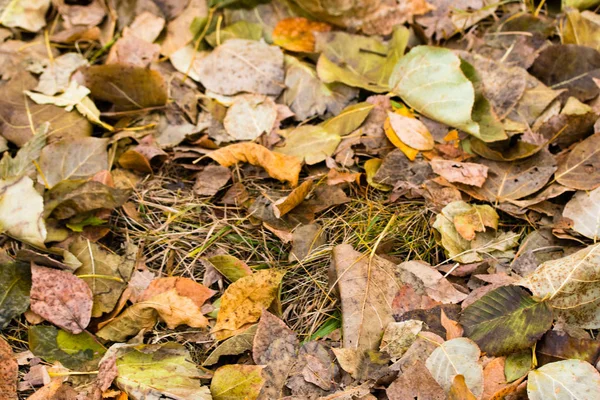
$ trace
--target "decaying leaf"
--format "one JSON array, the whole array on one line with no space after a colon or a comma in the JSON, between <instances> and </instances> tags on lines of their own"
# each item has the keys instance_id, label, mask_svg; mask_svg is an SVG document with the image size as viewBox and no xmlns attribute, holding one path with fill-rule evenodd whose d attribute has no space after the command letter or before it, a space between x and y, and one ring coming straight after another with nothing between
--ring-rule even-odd
<instances>
[{"instance_id":1,"label":"decaying leaf","mask_svg":"<svg viewBox=\"0 0 600 400\"><path fill-rule=\"evenodd\" d=\"M51 96L61 92L66 91L69 86L69 80L72 73L81 67L87 65L87 60L79 53L74 52L72 53L66 53L54 59L52 63L45 68L43 73L40 75L39 82L35 89L35 91Z\"/></svg>"},{"instance_id":2,"label":"decaying leaf","mask_svg":"<svg viewBox=\"0 0 600 400\"><path fill-rule=\"evenodd\" d=\"M370 256L362 254L353 249L351 245L345 244L334 247L333 253L332 266L335 272L334 284L338 287L342 310L343 340L343 347L347 349L366 350L378 349L381 340L381 336L389 323L394 322L392 314L391 305L398 286L393 277L395 267L391 262L376 255Z\"/></svg>"},{"instance_id":3,"label":"decaying leaf","mask_svg":"<svg viewBox=\"0 0 600 400\"><path fill-rule=\"evenodd\" d=\"M237 330L244 328L249 324L256 322L260 317L264 308L268 308L277 297L279 292L279 288L284 272L272 269L258 271L251 275L240 278L229 286L221 298L221 306L217 318L217 322L213 328L213 332L218 340L222 340L235 335Z\"/></svg>"},{"instance_id":4,"label":"decaying leaf","mask_svg":"<svg viewBox=\"0 0 600 400\"><path fill-rule=\"evenodd\" d=\"M568 201L563 210L563 216L573 221L572 229L578 233L589 238L594 239L600 236L600 222L597 217L600 210L600 187L590 192L579 191Z\"/></svg>"},{"instance_id":5,"label":"decaying leaf","mask_svg":"<svg viewBox=\"0 0 600 400\"><path fill-rule=\"evenodd\" d=\"M600 186L600 133L597 133L578 143L565 158L559 164L555 174L555 178L558 183L571 188L579 190L593 190Z\"/></svg>"},{"instance_id":6,"label":"decaying leaf","mask_svg":"<svg viewBox=\"0 0 600 400\"><path fill-rule=\"evenodd\" d=\"M420 113L430 118L476 135L479 134L479 126L471 118L475 97L473 85L462 72L460 58L449 50L437 47L425 46L416 46L397 63L389 82L393 92L401 97L408 104Z\"/></svg>"},{"instance_id":7,"label":"decaying leaf","mask_svg":"<svg viewBox=\"0 0 600 400\"><path fill-rule=\"evenodd\" d=\"M385 329L380 346L380 351L384 351L391 355L392 361L402 356L414 342L416 339L423 326L423 322L416 320L407 320L409 321L395 322L390 323Z\"/></svg>"},{"instance_id":8,"label":"decaying leaf","mask_svg":"<svg viewBox=\"0 0 600 400\"><path fill-rule=\"evenodd\" d=\"M71 333L76 334L80 333L86 328L90 321L92 311L93 299L92 292L86 283L81 279L70 273L43 267L32 265L32 284L30 296L32 311L49 321Z\"/></svg>"},{"instance_id":9,"label":"decaying leaf","mask_svg":"<svg viewBox=\"0 0 600 400\"><path fill-rule=\"evenodd\" d=\"M194 363L190 361L192 357L183 345L171 342L160 345L144 345L140 346L116 345L108 351L116 356L115 360L118 373L116 381L117 386L123 390L133 399L154 398L158 399L163 396L188 400L211 400L209 388L202 386L198 378L199 372Z\"/></svg>"},{"instance_id":10,"label":"decaying leaf","mask_svg":"<svg viewBox=\"0 0 600 400\"><path fill-rule=\"evenodd\" d=\"M313 185L313 180L307 180L300 185L291 192L286 196L274 202L272 205L273 212L276 218L280 218L286 214L291 211L301 203L307 197L311 190Z\"/></svg>"},{"instance_id":11,"label":"decaying leaf","mask_svg":"<svg viewBox=\"0 0 600 400\"><path fill-rule=\"evenodd\" d=\"M224 341L216 348L215 348L202 364L204 366L208 366L218 363L220 356L231 355L235 355L243 353L247 351L251 351L253 347L254 336L255 336L257 329L257 325L253 325L244 331Z\"/></svg>"},{"instance_id":12,"label":"decaying leaf","mask_svg":"<svg viewBox=\"0 0 600 400\"><path fill-rule=\"evenodd\" d=\"M12 400L17 399L17 386L19 365L9 344L4 339L0 338L0 397L7 400Z\"/></svg>"},{"instance_id":13,"label":"decaying leaf","mask_svg":"<svg viewBox=\"0 0 600 400\"><path fill-rule=\"evenodd\" d=\"M488 174L488 167L484 165L475 163L459 162L449 160L437 159L433 159L431 162L431 166L434 172L448 180L450 182L456 182L478 187L480 187L484 184Z\"/></svg>"},{"instance_id":14,"label":"decaying leaf","mask_svg":"<svg viewBox=\"0 0 600 400\"><path fill-rule=\"evenodd\" d=\"M442 388L433 377L422 361L417 361L406 370L386 389L386 393L390 400L420 399L439 400L447 400L446 394Z\"/></svg>"},{"instance_id":15,"label":"decaying leaf","mask_svg":"<svg viewBox=\"0 0 600 400\"><path fill-rule=\"evenodd\" d=\"M15 238L26 242L43 249L47 234L45 222L43 218L43 200L41 196L35 189L32 180L26 176L16 179L0 180L0 230Z\"/></svg>"},{"instance_id":16,"label":"decaying leaf","mask_svg":"<svg viewBox=\"0 0 600 400\"><path fill-rule=\"evenodd\" d=\"M338 134L332 133L327 129L321 126L303 125L292 130L285 135L286 140L284 145L275 149L276 152L280 153L303 160L307 165L312 165L323 161L334 153L342 138Z\"/></svg>"},{"instance_id":17,"label":"decaying leaf","mask_svg":"<svg viewBox=\"0 0 600 400\"><path fill-rule=\"evenodd\" d=\"M29 266L25 263L20 262L4 263L0 268L0 292L4 294L0 299L0 329L4 329L13 318L18 316L25 312L29 306L29 294L31 287L31 274Z\"/></svg>"},{"instance_id":18,"label":"decaying leaf","mask_svg":"<svg viewBox=\"0 0 600 400\"><path fill-rule=\"evenodd\" d=\"M474 342L466 338L457 338L452 340L445 342L435 350L431 354L427 360L426 365L431 374L444 390L449 393L452 387L455 376L462 375L469 390L476 396L480 396L483 392L483 369L479 362L480 350Z\"/></svg>"},{"instance_id":19,"label":"decaying leaf","mask_svg":"<svg viewBox=\"0 0 600 400\"><path fill-rule=\"evenodd\" d=\"M109 251L90 241L82 238L79 238L70 245L69 250L81 263L81 266L74 273L87 283L93 294L93 302L92 317L98 317L113 310L126 286L128 281L131 276L135 262L135 246L129 248L128 254L124 257L118 255Z\"/></svg>"},{"instance_id":20,"label":"decaying leaf","mask_svg":"<svg viewBox=\"0 0 600 400\"><path fill-rule=\"evenodd\" d=\"M494 230L498 230L498 221L499 217L495 210L490 205L472 205L470 210L468 211L455 214L453 220L454 225L458 233L466 240L472 240L476 238L476 232L486 232L487 228L490 228Z\"/></svg>"},{"instance_id":21,"label":"decaying leaf","mask_svg":"<svg viewBox=\"0 0 600 400\"><path fill-rule=\"evenodd\" d=\"M207 56L201 60L201 64L197 71L200 82L210 91L224 95L234 95L240 92L246 92L267 95L279 95L285 86L284 82L283 53L279 47L266 45L266 43L243 39L231 39L219 46Z\"/></svg>"},{"instance_id":22,"label":"decaying leaf","mask_svg":"<svg viewBox=\"0 0 600 400\"><path fill-rule=\"evenodd\" d=\"M223 166L228 167L239 162L247 162L253 165L258 165L264 168L270 176L276 179L289 182L292 186L296 186L298 182L298 178L301 168L301 161L298 157L272 152L264 147L254 143L240 143L227 146L209 153L208 156Z\"/></svg>"},{"instance_id":23,"label":"decaying leaf","mask_svg":"<svg viewBox=\"0 0 600 400\"><path fill-rule=\"evenodd\" d=\"M424 288L425 293L431 298L436 301L439 301L445 304L452 303L450 304L458 303L466 298L467 295L459 291L438 271L425 262L419 261L407 261L398 265L398 268L413 275L420 281Z\"/></svg>"},{"instance_id":24,"label":"decaying leaf","mask_svg":"<svg viewBox=\"0 0 600 400\"><path fill-rule=\"evenodd\" d=\"M313 21L300 17L294 18L286 18L279 21L272 33L273 43L287 50L299 52L313 52L315 43L314 32L325 32L331 30L331 26L325 23Z\"/></svg>"},{"instance_id":25,"label":"decaying leaf","mask_svg":"<svg viewBox=\"0 0 600 400\"><path fill-rule=\"evenodd\" d=\"M535 301L524 289L515 286L504 286L488 293L465 309L459 321L465 330L465 335L476 342L482 350L491 355L503 355L508 354L531 347L551 327L553 320L552 312L547 303Z\"/></svg>"},{"instance_id":26,"label":"decaying leaf","mask_svg":"<svg viewBox=\"0 0 600 400\"><path fill-rule=\"evenodd\" d=\"M231 178L232 175L230 170L226 167L213 165L207 165L196 177L196 181L193 189L195 194L202 196L213 196L227 184Z\"/></svg>"},{"instance_id":27,"label":"decaying leaf","mask_svg":"<svg viewBox=\"0 0 600 400\"><path fill-rule=\"evenodd\" d=\"M264 133L268 133L273 129L277 116L276 104L268 97L261 95L242 95L236 97L232 105L228 110L223 122L224 126L232 141L245 140L254 140Z\"/></svg>"},{"instance_id":28,"label":"decaying leaf","mask_svg":"<svg viewBox=\"0 0 600 400\"><path fill-rule=\"evenodd\" d=\"M536 358L540 366L553 362L571 359L579 359L588 362L594 366L600 355L600 342L587 337L578 337L572 336L565 332L557 330L549 330L536 345Z\"/></svg>"},{"instance_id":29,"label":"decaying leaf","mask_svg":"<svg viewBox=\"0 0 600 400\"><path fill-rule=\"evenodd\" d=\"M544 262L527 278L523 279L520 283L530 289L537 298L546 300L553 309L556 315L562 318L571 325L588 329L597 329L600 325L600 310L598 306L600 299L600 287L594 283L600 278L600 244L595 244L587 247L563 258Z\"/></svg>"},{"instance_id":30,"label":"decaying leaf","mask_svg":"<svg viewBox=\"0 0 600 400\"><path fill-rule=\"evenodd\" d=\"M262 375L264 366L252 365L230 364L221 367L215 371L211 384L210 391L214 400L225 400L242 399L255 400L258 398L265 381Z\"/></svg>"},{"instance_id":31,"label":"decaying leaf","mask_svg":"<svg viewBox=\"0 0 600 400\"><path fill-rule=\"evenodd\" d=\"M597 395L600 384L600 373L591 365L585 361L577 360L567 360L548 364L529 373L527 384L527 396L532 400L583 399L592 399Z\"/></svg>"}]
</instances>

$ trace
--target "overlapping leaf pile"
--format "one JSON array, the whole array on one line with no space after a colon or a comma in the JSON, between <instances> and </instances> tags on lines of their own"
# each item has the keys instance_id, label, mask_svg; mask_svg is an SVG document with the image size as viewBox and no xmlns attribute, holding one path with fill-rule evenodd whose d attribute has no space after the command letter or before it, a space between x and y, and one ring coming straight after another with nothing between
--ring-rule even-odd
<instances>
[{"instance_id":1,"label":"overlapping leaf pile","mask_svg":"<svg viewBox=\"0 0 600 400\"><path fill-rule=\"evenodd\" d=\"M0 150L0 227L3 237L0 261L0 399L252 399L596 399L600 390L600 243L600 19L593 10L600 2L564 0L558 10L542 2L414 0L340 1L285 0L91 1L10 0L0 12ZM176 170L195 177L193 185L169 185L214 206L225 220L234 209L236 222L215 233L212 228L185 258L189 277L176 275L167 233L162 244L167 250L158 268L145 266L143 242L130 240L126 224L143 224L148 206L140 194L154 174L168 177ZM372 196L389 205L413 201L427 213L442 256L434 267L410 251L404 260L389 251L388 234L403 216L395 214L372 241L362 231L356 244L330 237L318 218L327 210ZM291 308L282 306L282 290L290 273L315 273L306 262L317 253L329 255L329 284L311 276L310 283L328 299L337 299L337 311L322 324L300 334L286 324ZM289 263L255 265L228 254L206 251L227 232L235 229L247 219L286 248ZM147 234L155 238L180 212L163 198L155 200L166 221ZM199 229L195 222L174 235ZM265 240L245 239L258 247L267 245ZM323 306L306 302L308 314ZM27 341L10 333L26 330Z\"/></svg>"}]
</instances>

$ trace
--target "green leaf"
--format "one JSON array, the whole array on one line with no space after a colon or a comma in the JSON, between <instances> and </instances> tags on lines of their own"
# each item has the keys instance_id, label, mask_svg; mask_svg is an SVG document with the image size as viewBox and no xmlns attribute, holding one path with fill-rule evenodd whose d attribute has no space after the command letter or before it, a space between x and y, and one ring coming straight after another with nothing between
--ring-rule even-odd
<instances>
[{"instance_id":1,"label":"green leaf","mask_svg":"<svg viewBox=\"0 0 600 400\"><path fill-rule=\"evenodd\" d=\"M29 295L31 287L31 272L28 264L20 262L13 262L0 266L0 329L5 328L12 318L19 316L28 309L30 301Z\"/></svg>"},{"instance_id":2,"label":"green leaf","mask_svg":"<svg viewBox=\"0 0 600 400\"><path fill-rule=\"evenodd\" d=\"M202 365L205 366L216 364L221 356L230 355L236 355L241 354L247 351L251 351L253 347L253 342L257 329L257 325L253 325L244 331L224 341L214 350L211 353Z\"/></svg>"},{"instance_id":3,"label":"green leaf","mask_svg":"<svg viewBox=\"0 0 600 400\"><path fill-rule=\"evenodd\" d=\"M334 153L341 139L339 135L330 132L321 126L302 125L294 129L286 135L286 140L283 146L275 148L276 152L296 157L305 161L309 166L323 161Z\"/></svg>"},{"instance_id":4,"label":"green leaf","mask_svg":"<svg viewBox=\"0 0 600 400\"><path fill-rule=\"evenodd\" d=\"M213 47L215 47L219 44L221 44L230 39L236 39L234 38L253 40L257 41L262 38L263 28L260 24L244 21L238 21L220 30L218 40L217 42L217 32L215 31L206 36L205 40Z\"/></svg>"},{"instance_id":5,"label":"green leaf","mask_svg":"<svg viewBox=\"0 0 600 400\"><path fill-rule=\"evenodd\" d=\"M101 357L105 353L106 349L96 341L90 333L86 332L75 335L65 331L59 330L53 326L47 326L40 325L29 327L28 336L29 346L34 355L43 358L46 362L52 363L58 361L67 368L80 371L96 369Z\"/></svg>"},{"instance_id":6,"label":"green leaf","mask_svg":"<svg viewBox=\"0 0 600 400\"><path fill-rule=\"evenodd\" d=\"M349 134L361 126L361 125L374 107L372 103L365 102L354 104L345 108L338 114L320 124L324 128L329 132L340 136L344 136Z\"/></svg>"},{"instance_id":7,"label":"green leaf","mask_svg":"<svg viewBox=\"0 0 600 400\"><path fill-rule=\"evenodd\" d=\"M265 380L262 376L262 371L265 366L232 364L221 367L215 371L211 384L211 392L214 400L253 400L257 399Z\"/></svg>"},{"instance_id":8,"label":"green leaf","mask_svg":"<svg viewBox=\"0 0 600 400\"><path fill-rule=\"evenodd\" d=\"M551 363L528 373L527 388L527 395L530 400L589 400L596 399L599 392L600 384L600 373L590 364L584 361L578 360L567 360L558 362Z\"/></svg>"},{"instance_id":9,"label":"green leaf","mask_svg":"<svg viewBox=\"0 0 600 400\"><path fill-rule=\"evenodd\" d=\"M512 354L506 357L505 364L505 370L504 370L506 381L509 383L514 381L522 377L528 373L532 368L533 363L532 360L532 352L530 348L526 350Z\"/></svg>"},{"instance_id":10,"label":"green leaf","mask_svg":"<svg viewBox=\"0 0 600 400\"><path fill-rule=\"evenodd\" d=\"M243 277L248 276L252 274L252 270L242 261L233 256L227 255L219 255L211 257L206 260L211 263L213 267L227 279L231 282L234 282Z\"/></svg>"},{"instance_id":11,"label":"green leaf","mask_svg":"<svg viewBox=\"0 0 600 400\"><path fill-rule=\"evenodd\" d=\"M488 293L465 309L459 321L464 328L465 336L475 341L483 351L491 355L504 355L528 348L534 345L551 326L553 321L552 309L544 302L538 302L522 288L510 285L498 288Z\"/></svg>"},{"instance_id":12,"label":"green leaf","mask_svg":"<svg viewBox=\"0 0 600 400\"><path fill-rule=\"evenodd\" d=\"M462 130L476 136L480 133L478 124L472 120L471 116L475 100L475 91L471 82L461 71L461 59L450 50L431 46L417 46L399 60L390 78L390 85L392 92L398 95L409 105L420 113L430 118Z\"/></svg>"},{"instance_id":13,"label":"green leaf","mask_svg":"<svg viewBox=\"0 0 600 400\"><path fill-rule=\"evenodd\" d=\"M145 345L133 347L125 346L117 349L116 362L118 373L116 384L133 399L156 399L164 397L186 400L210 400L209 388L201 386L199 378L200 373L192 361L192 357L183 345L176 343L167 343L162 345Z\"/></svg>"}]
</instances>

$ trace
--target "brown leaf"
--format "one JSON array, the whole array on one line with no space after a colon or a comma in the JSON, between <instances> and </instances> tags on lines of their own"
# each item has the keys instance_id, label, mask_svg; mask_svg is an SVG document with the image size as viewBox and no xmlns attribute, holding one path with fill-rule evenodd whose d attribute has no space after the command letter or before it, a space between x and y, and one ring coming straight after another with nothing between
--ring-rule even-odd
<instances>
[{"instance_id":1,"label":"brown leaf","mask_svg":"<svg viewBox=\"0 0 600 400\"><path fill-rule=\"evenodd\" d=\"M0 338L0 398L7 400L15 400L18 398L17 393L17 389L18 371L19 367L12 350L9 344L4 339Z\"/></svg>"},{"instance_id":2,"label":"brown leaf","mask_svg":"<svg viewBox=\"0 0 600 400\"><path fill-rule=\"evenodd\" d=\"M324 341L311 341L303 345L298 352L297 360L293 367L289 378L286 384L291 390L293 395L303 398L308 398L312 399L323 396L331 389L339 373L339 368L333 360L333 354L330 349L326 346Z\"/></svg>"},{"instance_id":3,"label":"brown leaf","mask_svg":"<svg viewBox=\"0 0 600 400\"><path fill-rule=\"evenodd\" d=\"M84 281L71 273L38 266L32 264L31 310L45 319L73 334L79 334L87 327L90 321L93 303L92 291Z\"/></svg>"},{"instance_id":4,"label":"brown leaf","mask_svg":"<svg viewBox=\"0 0 600 400\"><path fill-rule=\"evenodd\" d=\"M221 306L217 318L217 322L213 328L213 332L218 340L222 340L235 335L236 331L246 327L246 325L256 322L262 314L264 308L268 308L277 297L279 292L279 288L284 272L273 269L256 271L254 274L240 278L229 286L221 298Z\"/></svg>"},{"instance_id":5,"label":"brown leaf","mask_svg":"<svg viewBox=\"0 0 600 400\"><path fill-rule=\"evenodd\" d=\"M289 262L301 261L309 255L313 251L326 243L327 237L323 231L323 227L316 223L305 225L301 225L294 230L292 234L292 248L289 255Z\"/></svg>"},{"instance_id":6,"label":"brown leaf","mask_svg":"<svg viewBox=\"0 0 600 400\"><path fill-rule=\"evenodd\" d=\"M589 137L576 145L566 157L562 159L555 174L555 178L557 182L570 188L581 190L592 190L600 186L600 132Z\"/></svg>"},{"instance_id":7,"label":"brown leaf","mask_svg":"<svg viewBox=\"0 0 600 400\"><path fill-rule=\"evenodd\" d=\"M159 72L151 69L112 64L110 65L95 65L79 71L76 78L91 91L90 95L95 99L113 103L117 111L141 109L149 107L164 106L167 101L167 87L163 77Z\"/></svg>"},{"instance_id":8,"label":"brown leaf","mask_svg":"<svg viewBox=\"0 0 600 400\"><path fill-rule=\"evenodd\" d=\"M375 182L382 184L407 188L412 188L419 187L427 180L435 176L428 162L421 160L416 160L411 162L399 148L385 155L382 164L373 178Z\"/></svg>"},{"instance_id":9,"label":"brown leaf","mask_svg":"<svg viewBox=\"0 0 600 400\"><path fill-rule=\"evenodd\" d=\"M386 393L390 400L404 400L408 399L429 400L446 400L446 395L443 389L435 380L422 361L417 361L402 372L402 375L398 378L386 389Z\"/></svg>"},{"instance_id":10,"label":"brown leaf","mask_svg":"<svg viewBox=\"0 0 600 400\"><path fill-rule=\"evenodd\" d=\"M485 232L487 227L497 231L498 227L498 221L499 217L495 210L490 205L472 205L470 210L463 213L457 214L453 217L453 222L457 232L466 240L473 240L476 236L476 232Z\"/></svg>"},{"instance_id":11,"label":"brown leaf","mask_svg":"<svg viewBox=\"0 0 600 400\"><path fill-rule=\"evenodd\" d=\"M417 338L398 362L397 362L390 368L393 370L406 371L416 362L425 363L427 359L435 349L437 349L441 343L444 343L444 339L436 334L431 332L421 332Z\"/></svg>"},{"instance_id":12,"label":"brown leaf","mask_svg":"<svg viewBox=\"0 0 600 400\"><path fill-rule=\"evenodd\" d=\"M338 288L342 311L343 345L344 349L356 349L361 351L378 349L382 334L384 330L390 322L394 322L391 306L395 294L398 289L398 285L394 278L395 265L389 261L376 255L368 256L355 251L350 244L337 245L333 250L332 267L335 278L333 282Z\"/></svg>"},{"instance_id":13,"label":"brown leaf","mask_svg":"<svg viewBox=\"0 0 600 400\"><path fill-rule=\"evenodd\" d=\"M120 38L116 42L110 49L108 56L105 62L106 66L110 64L135 67L146 68L153 62L157 61L160 51L160 46L149 42L130 34Z\"/></svg>"},{"instance_id":14,"label":"brown leaf","mask_svg":"<svg viewBox=\"0 0 600 400\"><path fill-rule=\"evenodd\" d=\"M462 337L464 332L463 328L458 322L451 319L447 317L443 309L441 309L441 322L442 326L446 329L446 340L450 340L458 337Z\"/></svg>"},{"instance_id":15,"label":"brown leaf","mask_svg":"<svg viewBox=\"0 0 600 400\"><path fill-rule=\"evenodd\" d=\"M425 262L417 261L408 261L398 265L398 268L415 276L423 287L428 296L434 300L439 301L445 304L450 303L457 303L465 299L467 295L457 290L442 274ZM408 281L404 278L403 276L403 281Z\"/></svg>"},{"instance_id":16,"label":"brown leaf","mask_svg":"<svg viewBox=\"0 0 600 400\"><path fill-rule=\"evenodd\" d=\"M291 211L301 203L302 203L307 196L310 192L313 185L313 180L309 179L293 190L286 196L276 201L272 204L273 212L276 218L280 218L286 214Z\"/></svg>"},{"instance_id":17,"label":"brown leaf","mask_svg":"<svg viewBox=\"0 0 600 400\"><path fill-rule=\"evenodd\" d=\"M505 376L505 357L496 357L485 366L483 371L484 377L484 386L482 400L489 400L497 393L504 390L508 385Z\"/></svg>"},{"instance_id":18,"label":"brown leaf","mask_svg":"<svg viewBox=\"0 0 600 400\"><path fill-rule=\"evenodd\" d=\"M258 398L268 400L282 397L284 385L293 365L295 361L299 343L295 333L288 328L283 321L268 312L264 311L261 316L253 343L252 353L253 359L257 365L265 365L263 372L263 376L266 380Z\"/></svg>"},{"instance_id":19,"label":"brown leaf","mask_svg":"<svg viewBox=\"0 0 600 400\"><path fill-rule=\"evenodd\" d=\"M24 145L32 136L42 123L50 122L50 130L47 134L54 141L64 138L83 137L90 136L92 132L92 127L85 117L74 111L66 112L63 108L52 105L46 105L36 104L23 94L23 90L31 90L36 86L37 82L35 78L27 72L22 71L1 86L3 95L0 99L0 130L5 138L19 147Z\"/></svg>"},{"instance_id":20,"label":"brown leaf","mask_svg":"<svg viewBox=\"0 0 600 400\"><path fill-rule=\"evenodd\" d=\"M400 315L411 310L422 309L427 310L443 303L434 300L425 294L421 294L416 292L412 285L406 284L402 284L399 289L393 300L392 307L394 315Z\"/></svg>"},{"instance_id":21,"label":"brown leaf","mask_svg":"<svg viewBox=\"0 0 600 400\"><path fill-rule=\"evenodd\" d=\"M538 343L536 347L536 357L540 366L550 363L570 359L578 359L586 361L594 366L600 357L600 341L587 338L579 338L571 336L565 332L553 330L546 333Z\"/></svg>"},{"instance_id":22,"label":"brown leaf","mask_svg":"<svg viewBox=\"0 0 600 400\"><path fill-rule=\"evenodd\" d=\"M466 383L463 375L458 374L454 376L453 382L448 394L448 400L477 400L477 398L469 389Z\"/></svg>"},{"instance_id":23,"label":"brown leaf","mask_svg":"<svg viewBox=\"0 0 600 400\"><path fill-rule=\"evenodd\" d=\"M190 26L195 18L202 18L207 16L208 12L208 7L206 1L202 0L191 0L188 5L183 2L178 2L180 7L186 7L184 11L180 13L177 17L168 22L166 36L161 46L161 53L167 56L171 55L178 50L184 47L193 40L194 35L190 28Z\"/></svg>"},{"instance_id":24,"label":"brown leaf","mask_svg":"<svg viewBox=\"0 0 600 400\"><path fill-rule=\"evenodd\" d=\"M434 172L451 182L458 182L468 185L480 187L484 184L488 174L488 167L484 165L475 163L471 163L457 162L449 160L437 159L433 159L430 163Z\"/></svg>"},{"instance_id":25,"label":"brown leaf","mask_svg":"<svg viewBox=\"0 0 600 400\"><path fill-rule=\"evenodd\" d=\"M262 146L254 143L239 143L227 146L211 152L208 156L223 166L228 167L239 162L247 162L251 164L263 167L270 176L281 181L286 181L295 187L298 183L299 175L301 168L301 161L296 157L273 152Z\"/></svg>"},{"instance_id":26,"label":"brown leaf","mask_svg":"<svg viewBox=\"0 0 600 400\"><path fill-rule=\"evenodd\" d=\"M231 171L227 168L222 166L208 165L196 176L196 181L193 188L195 194L202 196L213 196L226 185L231 178Z\"/></svg>"}]
</instances>

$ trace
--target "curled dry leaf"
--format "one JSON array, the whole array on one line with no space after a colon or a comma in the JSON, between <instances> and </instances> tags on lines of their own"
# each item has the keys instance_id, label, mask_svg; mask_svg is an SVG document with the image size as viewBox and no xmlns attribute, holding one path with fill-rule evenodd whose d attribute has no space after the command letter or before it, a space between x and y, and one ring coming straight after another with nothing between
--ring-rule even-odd
<instances>
[{"instance_id":1,"label":"curled dry leaf","mask_svg":"<svg viewBox=\"0 0 600 400\"><path fill-rule=\"evenodd\" d=\"M279 21L272 32L273 43L287 50L298 52L313 52L315 44L314 32L326 32L331 30L331 26L325 23L313 21L300 17L286 18Z\"/></svg>"},{"instance_id":2,"label":"curled dry leaf","mask_svg":"<svg viewBox=\"0 0 600 400\"><path fill-rule=\"evenodd\" d=\"M475 163L460 162L440 159L433 159L430 163L432 168L435 173L441 176L450 182L456 182L468 185L479 187L483 186L488 175L488 167L484 165Z\"/></svg>"},{"instance_id":3,"label":"curled dry leaf","mask_svg":"<svg viewBox=\"0 0 600 400\"><path fill-rule=\"evenodd\" d=\"M217 318L217 322L213 328L213 332L218 340L222 340L235 335L237 330L244 328L249 324L256 322L260 317L264 309L268 308L278 295L281 282L285 272L272 269L258 271L251 275L240 278L229 286L221 298L221 306Z\"/></svg>"},{"instance_id":4,"label":"curled dry leaf","mask_svg":"<svg viewBox=\"0 0 600 400\"><path fill-rule=\"evenodd\" d=\"M528 278L521 280L520 284L530 289L537 298L546 300L553 309L556 315L562 317L568 324L587 329L595 329L600 328L600 309L598 305L600 298L600 287L595 284L600 278L600 244L596 244L559 259L543 262Z\"/></svg>"},{"instance_id":5,"label":"curled dry leaf","mask_svg":"<svg viewBox=\"0 0 600 400\"><path fill-rule=\"evenodd\" d=\"M209 153L208 156L223 166L228 167L239 162L245 162L263 167L270 176L281 181L287 181L293 186L297 185L301 168L301 161L298 157L272 152L263 146L253 143L240 143L227 146Z\"/></svg>"},{"instance_id":6,"label":"curled dry leaf","mask_svg":"<svg viewBox=\"0 0 600 400\"><path fill-rule=\"evenodd\" d=\"M288 195L276 201L272 204L273 212L276 218L280 218L292 210L305 200L311 190L313 185L313 181L309 179L296 188Z\"/></svg>"},{"instance_id":7,"label":"curled dry leaf","mask_svg":"<svg viewBox=\"0 0 600 400\"><path fill-rule=\"evenodd\" d=\"M455 376L460 375L464 377L467 387L475 396L479 397L483 392L483 368L479 363L480 351L476 344L468 338L457 338L452 340L445 342L433 351L426 362L427 368L434 378L448 394L451 390Z\"/></svg>"},{"instance_id":8,"label":"curled dry leaf","mask_svg":"<svg viewBox=\"0 0 600 400\"><path fill-rule=\"evenodd\" d=\"M70 273L43 267L32 265L31 309L45 319L73 334L81 333L89 324L92 312L93 300L92 292L86 283L81 279Z\"/></svg>"}]
</instances>

